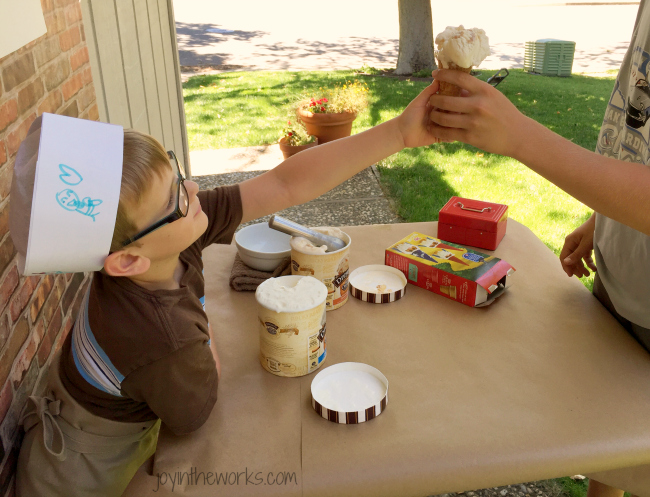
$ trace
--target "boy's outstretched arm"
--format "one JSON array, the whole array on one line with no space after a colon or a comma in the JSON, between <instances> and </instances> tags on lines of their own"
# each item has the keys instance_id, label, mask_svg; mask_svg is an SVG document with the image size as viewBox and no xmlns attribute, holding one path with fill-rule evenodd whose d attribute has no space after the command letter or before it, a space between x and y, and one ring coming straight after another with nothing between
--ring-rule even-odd
<instances>
[{"instance_id":1,"label":"boy's outstretched arm","mask_svg":"<svg viewBox=\"0 0 650 497\"><path fill-rule=\"evenodd\" d=\"M429 99L438 89L438 83L434 82L420 93L399 116L361 133L311 148L289 158L274 169L240 184L243 208L243 223L313 199L325 193L365 168L405 148L429 145L438 141L428 129L430 108Z\"/></svg>"},{"instance_id":2,"label":"boy's outstretched arm","mask_svg":"<svg viewBox=\"0 0 650 497\"><path fill-rule=\"evenodd\" d=\"M433 73L437 80L453 83L465 90L465 96L459 97L432 95L429 101L432 107L430 131L443 141L462 141L490 152L513 157L596 211L650 236L650 170L647 166L606 157L587 150L558 135L532 119L525 116L500 92L491 86L467 74L456 71L440 70Z\"/></svg>"}]
</instances>

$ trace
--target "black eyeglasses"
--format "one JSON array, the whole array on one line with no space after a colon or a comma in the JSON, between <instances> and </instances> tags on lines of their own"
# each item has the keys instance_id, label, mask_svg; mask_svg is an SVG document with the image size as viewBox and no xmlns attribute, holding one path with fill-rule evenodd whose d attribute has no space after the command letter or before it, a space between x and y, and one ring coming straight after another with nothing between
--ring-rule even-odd
<instances>
[{"instance_id":1,"label":"black eyeglasses","mask_svg":"<svg viewBox=\"0 0 650 497\"><path fill-rule=\"evenodd\" d=\"M178 177L178 189L176 197L176 209L162 219L123 242L122 247L126 246L134 242L161 227L165 225L187 216L189 209L189 197L184 183L185 177L185 171L173 151L166 151L172 166Z\"/></svg>"}]
</instances>

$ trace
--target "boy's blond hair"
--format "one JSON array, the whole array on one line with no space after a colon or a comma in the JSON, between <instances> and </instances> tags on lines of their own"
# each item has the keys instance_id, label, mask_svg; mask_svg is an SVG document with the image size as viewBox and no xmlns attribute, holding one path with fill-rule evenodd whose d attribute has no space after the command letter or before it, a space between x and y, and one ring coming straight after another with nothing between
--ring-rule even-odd
<instances>
[{"instance_id":1,"label":"boy's blond hair","mask_svg":"<svg viewBox=\"0 0 650 497\"><path fill-rule=\"evenodd\" d=\"M138 228L129 214L133 209L138 207L154 178L154 174L162 178L164 174L171 166L166 152L162 145L153 137L144 133L134 130L124 130L124 141L123 165L120 196L115 225L110 251L114 252L123 249L123 242L138 232Z\"/></svg>"}]
</instances>

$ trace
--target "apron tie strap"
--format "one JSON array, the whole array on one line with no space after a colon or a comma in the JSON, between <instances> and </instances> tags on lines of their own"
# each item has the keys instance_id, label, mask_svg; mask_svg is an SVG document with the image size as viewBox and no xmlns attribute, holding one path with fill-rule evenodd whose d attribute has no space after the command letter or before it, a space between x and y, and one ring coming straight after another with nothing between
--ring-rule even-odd
<instances>
[{"instance_id":1,"label":"apron tie strap","mask_svg":"<svg viewBox=\"0 0 650 497\"><path fill-rule=\"evenodd\" d=\"M60 415L61 409L60 400L54 400L48 397L29 396L28 400L28 404L24 414L20 417L19 424L24 424L25 431L27 431L41 421L43 425L43 439L44 445L47 451L56 458L62 462L65 458L65 443L62 430L56 418Z\"/></svg>"}]
</instances>

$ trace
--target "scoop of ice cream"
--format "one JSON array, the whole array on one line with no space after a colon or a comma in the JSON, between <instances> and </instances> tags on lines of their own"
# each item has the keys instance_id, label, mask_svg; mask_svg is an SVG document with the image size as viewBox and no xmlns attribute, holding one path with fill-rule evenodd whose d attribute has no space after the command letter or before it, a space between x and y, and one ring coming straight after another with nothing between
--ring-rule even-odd
<instances>
[{"instance_id":1,"label":"scoop of ice cream","mask_svg":"<svg viewBox=\"0 0 650 497\"><path fill-rule=\"evenodd\" d=\"M276 312L299 312L311 309L325 301L327 294L327 288L322 282L310 276L299 277L293 276L286 276L284 277L272 278L268 279L258 286L256 293L257 301L263 306Z\"/></svg>"},{"instance_id":2,"label":"scoop of ice cream","mask_svg":"<svg viewBox=\"0 0 650 497\"><path fill-rule=\"evenodd\" d=\"M461 25L457 27L448 26L445 30L436 36L435 41L437 48L437 57L442 68L448 68L451 63L463 68L476 67L490 54L489 42L488 38L483 30L478 28L466 29Z\"/></svg>"},{"instance_id":3,"label":"scoop of ice cream","mask_svg":"<svg viewBox=\"0 0 650 497\"><path fill-rule=\"evenodd\" d=\"M305 238L301 237L292 237L290 241L291 246L293 249L306 254L325 254L328 250L326 245L319 246L314 244ZM342 231L335 227L318 227L312 229L320 233L338 238L342 240L346 240Z\"/></svg>"},{"instance_id":4,"label":"scoop of ice cream","mask_svg":"<svg viewBox=\"0 0 650 497\"><path fill-rule=\"evenodd\" d=\"M310 241L305 238L301 237L292 237L290 241L291 247L295 250L302 253L309 254L325 254L327 251L327 246L325 245L319 246L315 245Z\"/></svg>"}]
</instances>

